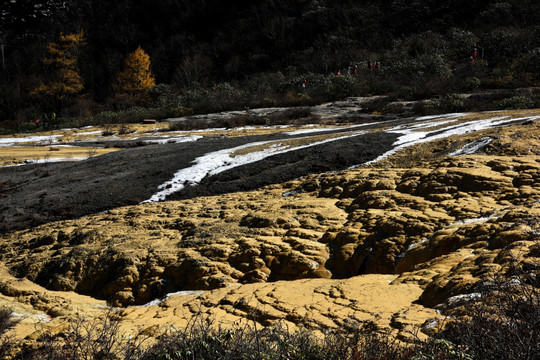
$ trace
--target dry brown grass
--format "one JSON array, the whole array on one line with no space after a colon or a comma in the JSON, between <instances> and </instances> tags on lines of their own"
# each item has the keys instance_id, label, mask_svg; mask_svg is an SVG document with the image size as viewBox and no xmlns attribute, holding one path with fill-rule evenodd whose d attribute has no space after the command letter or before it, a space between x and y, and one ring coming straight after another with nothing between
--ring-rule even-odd
<instances>
[{"instance_id":1,"label":"dry brown grass","mask_svg":"<svg viewBox=\"0 0 540 360\"><path fill-rule=\"evenodd\" d=\"M11 147L0 147L0 166L13 165L21 164L30 159L33 160L48 160L52 161L56 158L68 158L89 157L96 156L119 150L112 148L69 147L47 146L13 146Z\"/></svg>"}]
</instances>

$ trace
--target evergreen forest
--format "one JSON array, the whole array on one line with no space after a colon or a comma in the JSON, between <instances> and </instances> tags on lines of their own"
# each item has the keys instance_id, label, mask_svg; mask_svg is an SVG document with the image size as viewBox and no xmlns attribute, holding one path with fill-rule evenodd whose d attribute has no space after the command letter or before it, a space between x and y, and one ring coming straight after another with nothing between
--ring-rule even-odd
<instances>
[{"instance_id":1,"label":"evergreen forest","mask_svg":"<svg viewBox=\"0 0 540 360\"><path fill-rule=\"evenodd\" d=\"M11 0L0 3L0 44L2 51L0 74L0 123L3 131L20 131L31 125L32 119L44 112L55 112L61 119L116 119L119 112L131 111L131 120L147 117L161 118L207 112L268 106L301 106L353 96L388 95L395 99L414 100L431 98L450 99L440 110L452 110L452 95L467 92L504 91L490 106L478 105L475 110L538 106L538 96L524 91L538 86L540 79L540 2L533 0L464 0L430 1L379 0L365 1L343 0L117 0Z\"/></svg>"}]
</instances>

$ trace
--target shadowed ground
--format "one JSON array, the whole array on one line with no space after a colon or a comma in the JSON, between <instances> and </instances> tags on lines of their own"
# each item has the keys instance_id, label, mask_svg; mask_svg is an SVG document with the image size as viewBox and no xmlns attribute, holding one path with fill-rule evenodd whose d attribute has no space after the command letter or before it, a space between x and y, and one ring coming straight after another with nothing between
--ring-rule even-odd
<instances>
[{"instance_id":1,"label":"shadowed ground","mask_svg":"<svg viewBox=\"0 0 540 360\"><path fill-rule=\"evenodd\" d=\"M280 134L258 136L205 138L195 142L144 146L124 149L80 162L50 163L0 168L0 231L5 232L29 227L57 220L74 218L122 206L137 204L149 198L156 192L159 185L171 179L176 171L190 166L195 158L217 150L230 148L257 141L288 139L302 135L290 136ZM265 185L291 180L308 174L342 169L374 159L388 149L395 139L394 134L368 133L361 135L271 157L256 163L238 167L205 179L200 185L186 188L177 194L173 194L170 199L190 198L201 195L212 195L238 191L252 190Z\"/></svg>"}]
</instances>

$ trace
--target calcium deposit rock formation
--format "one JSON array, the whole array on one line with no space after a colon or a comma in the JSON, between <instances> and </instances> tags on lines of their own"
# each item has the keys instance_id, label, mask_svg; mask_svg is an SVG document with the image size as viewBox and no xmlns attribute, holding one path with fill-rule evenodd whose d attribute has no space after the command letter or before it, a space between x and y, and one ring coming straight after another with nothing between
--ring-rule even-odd
<instances>
[{"instance_id":1,"label":"calcium deposit rock formation","mask_svg":"<svg viewBox=\"0 0 540 360\"><path fill-rule=\"evenodd\" d=\"M51 223L3 235L0 245L0 262L10 275L0 280L1 299L43 311L55 319L54 324L73 316L71 296L86 296L94 302L106 301L117 308L126 328L139 333L158 333L170 325L181 326L198 314L211 315L224 324L249 319L268 325L279 321L318 329L335 328L350 320L373 320L381 326L394 328L404 336L409 327L439 316L435 309L450 309L462 295L473 293L476 285L500 274L510 275L515 263L536 274L540 266L539 236L540 230L540 144L540 127L536 120L523 120L524 113L508 113L507 117L518 119L511 124L444 136L433 136L432 141L402 147L369 165L337 172L316 174L251 191L122 207L80 218ZM39 289L25 292L15 278L33 283ZM89 316L96 312L81 310Z\"/></svg>"}]
</instances>

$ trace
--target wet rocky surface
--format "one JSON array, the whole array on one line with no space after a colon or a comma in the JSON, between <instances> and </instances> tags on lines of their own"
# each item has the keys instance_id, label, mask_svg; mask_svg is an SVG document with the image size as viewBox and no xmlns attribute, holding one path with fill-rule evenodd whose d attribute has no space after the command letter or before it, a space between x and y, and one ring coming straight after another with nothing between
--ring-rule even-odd
<instances>
[{"instance_id":1,"label":"wet rocky surface","mask_svg":"<svg viewBox=\"0 0 540 360\"><path fill-rule=\"evenodd\" d=\"M254 142L299 138L303 135L274 135L206 138L194 142L158 144L149 144L91 158L81 162L71 162L36 164L17 167L0 167L0 231L5 232L37 225L52 221L78 217L111 209L121 206L137 204L151 197L157 190L158 186L172 178L176 171L189 167L196 158L211 152ZM213 195L231 192L252 190L265 185L287 181L313 173L339 170L371 160L387 150L395 139L394 135L381 133L370 133L350 138L273 156L253 164L238 167L215 176L208 177L202 182L170 197L176 199L205 195ZM371 126L361 127L367 130Z\"/></svg>"}]
</instances>

